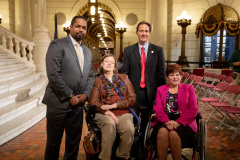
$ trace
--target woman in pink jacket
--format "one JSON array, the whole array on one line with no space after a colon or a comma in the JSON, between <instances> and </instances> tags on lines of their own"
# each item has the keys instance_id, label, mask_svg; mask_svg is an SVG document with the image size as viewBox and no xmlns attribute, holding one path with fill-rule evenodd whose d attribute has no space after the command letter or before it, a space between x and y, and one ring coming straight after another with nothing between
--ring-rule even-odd
<instances>
[{"instance_id":1,"label":"woman in pink jacket","mask_svg":"<svg viewBox=\"0 0 240 160\"><path fill-rule=\"evenodd\" d=\"M197 131L197 124L195 119L198 111L197 100L193 86L188 84L184 84L180 83L181 79L181 67L176 64L166 66L167 85L162 86L158 87L156 95L156 102L154 108L156 114L156 118L153 124L153 129L156 134L157 132L157 142L158 160L167 160L168 148L170 148L172 154L173 160L181 160L182 146L185 146L187 144L194 144L194 136Z\"/></svg>"}]
</instances>

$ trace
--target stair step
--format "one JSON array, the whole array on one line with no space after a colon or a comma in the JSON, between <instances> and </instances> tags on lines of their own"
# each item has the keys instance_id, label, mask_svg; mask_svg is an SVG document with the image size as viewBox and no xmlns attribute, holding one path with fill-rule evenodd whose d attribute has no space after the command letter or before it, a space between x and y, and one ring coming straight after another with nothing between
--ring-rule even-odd
<instances>
[{"instance_id":1,"label":"stair step","mask_svg":"<svg viewBox=\"0 0 240 160\"><path fill-rule=\"evenodd\" d=\"M0 83L0 94L8 92L16 89L31 83L36 80L40 78L41 73L39 72L35 72L35 73L27 75L27 76L22 77L7 81L1 82Z\"/></svg>"},{"instance_id":2,"label":"stair step","mask_svg":"<svg viewBox=\"0 0 240 160\"><path fill-rule=\"evenodd\" d=\"M8 73L0 73L0 82L6 81L17 78L24 76L25 76L34 72L34 69L29 67L30 68L24 68L20 70L7 72Z\"/></svg>"},{"instance_id":3,"label":"stair step","mask_svg":"<svg viewBox=\"0 0 240 160\"><path fill-rule=\"evenodd\" d=\"M13 119L30 110L34 107L41 103L44 93L44 89L40 90L42 91L39 91L32 95L28 97L23 98L20 100L16 101L16 102L5 106L1 108L0 113L0 125L1 125Z\"/></svg>"},{"instance_id":4,"label":"stair step","mask_svg":"<svg viewBox=\"0 0 240 160\"><path fill-rule=\"evenodd\" d=\"M13 64L14 64L18 61L15 59L6 59L2 58L4 59L0 59L0 65Z\"/></svg>"},{"instance_id":5,"label":"stair step","mask_svg":"<svg viewBox=\"0 0 240 160\"><path fill-rule=\"evenodd\" d=\"M3 54L1 52L0 56L0 59L7 59L8 58L8 54Z\"/></svg>"},{"instance_id":6,"label":"stair step","mask_svg":"<svg viewBox=\"0 0 240 160\"><path fill-rule=\"evenodd\" d=\"M1 130L0 131L0 146L19 135L37 123L41 120L46 116L46 106L43 104L41 104L33 108L27 112L6 123L5 123L2 125L0 125Z\"/></svg>"},{"instance_id":7,"label":"stair step","mask_svg":"<svg viewBox=\"0 0 240 160\"><path fill-rule=\"evenodd\" d=\"M0 65L0 69L10 68L19 66L20 65L24 65L24 63L20 63L22 62L13 64Z\"/></svg>"},{"instance_id":8,"label":"stair step","mask_svg":"<svg viewBox=\"0 0 240 160\"><path fill-rule=\"evenodd\" d=\"M38 80L34 81L33 82L28 84L27 86L23 86L19 88L8 92L9 93L4 93L0 94L0 108L4 107L5 106L13 103L23 98L30 96L36 92L38 92L40 90L45 91L46 86L48 82L47 78L45 77L40 77Z\"/></svg>"},{"instance_id":9,"label":"stair step","mask_svg":"<svg viewBox=\"0 0 240 160\"><path fill-rule=\"evenodd\" d=\"M24 64L22 63L15 63L17 64L12 64L4 65L0 66L0 73L8 72L20 69L24 68Z\"/></svg>"}]
</instances>

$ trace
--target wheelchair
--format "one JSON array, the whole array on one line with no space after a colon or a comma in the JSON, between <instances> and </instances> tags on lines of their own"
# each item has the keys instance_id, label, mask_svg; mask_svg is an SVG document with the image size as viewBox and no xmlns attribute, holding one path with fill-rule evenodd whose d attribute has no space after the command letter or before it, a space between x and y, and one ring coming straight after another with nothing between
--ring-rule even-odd
<instances>
[{"instance_id":1,"label":"wheelchair","mask_svg":"<svg viewBox=\"0 0 240 160\"><path fill-rule=\"evenodd\" d=\"M193 152L192 156L192 160L196 160L197 157L198 159L199 160L205 160L205 154L207 143L207 131L206 124L202 121L202 117L200 113L201 112L199 112L196 117L196 120L198 128L198 133L195 134L196 142L196 144L191 146L182 146L182 148L191 148ZM146 160L150 160L157 159L157 149L156 138L154 141L152 137L151 137L153 133L152 134L153 129L151 126L153 121L156 117L156 116L154 113L150 118L150 119L147 125L145 134L144 139L144 147L146 155ZM182 158L185 160L187 160L189 159L182 154ZM167 153L171 153L170 149Z\"/></svg>"},{"instance_id":2,"label":"wheelchair","mask_svg":"<svg viewBox=\"0 0 240 160\"><path fill-rule=\"evenodd\" d=\"M99 148L101 151L101 131L98 127L94 122L95 112L96 114L95 110L96 106L94 105L86 105L85 107L84 105L85 117L88 129L88 131L93 131L96 135L96 137L99 143ZM138 117L132 108L130 108L130 111L133 115L134 119L133 119L135 131L134 138L134 142L131 149L130 158L138 156L136 155L137 153L136 148L135 146L137 141L138 141L140 134L141 136L140 129L140 121ZM114 160L116 160L116 156L115 155L117 147L118 147L119 139L120 138L118 134L117 135L115 141L113 145L112 151L112 155L111 159ZM91 156L86 154L86 160L99 160L98 155Z\"/></svg>"}]
</instances>

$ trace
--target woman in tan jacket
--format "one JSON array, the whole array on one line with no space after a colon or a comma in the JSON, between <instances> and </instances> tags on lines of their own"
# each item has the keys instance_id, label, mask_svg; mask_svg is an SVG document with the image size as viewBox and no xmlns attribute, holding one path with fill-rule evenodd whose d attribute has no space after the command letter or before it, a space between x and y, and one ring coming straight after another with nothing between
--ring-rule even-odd
<instances>
[{"instance_id":1,"label":"woman in tan jacket","mask_svg":"<svg viewBox=\"0 0 240 160\"><path fill-rule=\"evenodd\" d=\"M97 112L95 116L94 121L100 129L102 134L101 147L101 152L99 158L103 160L110 160L112 152L112 147L116 137L116 132L119 132L120 138L119 145L116 152L116 156L121 159L127 159L130 157L130 153L131 147L134 141L134 134L133 115L129 112L129 108L133 106L136 100L136 96L134 90L130 81L127 75L123 74L117 74L117 64L116 60L113 55L106 55L101 58L99 65L99 70L100 76L96 78L90 97L90 105L97 105L96 112Z\"/></svg>"}]
</instances>

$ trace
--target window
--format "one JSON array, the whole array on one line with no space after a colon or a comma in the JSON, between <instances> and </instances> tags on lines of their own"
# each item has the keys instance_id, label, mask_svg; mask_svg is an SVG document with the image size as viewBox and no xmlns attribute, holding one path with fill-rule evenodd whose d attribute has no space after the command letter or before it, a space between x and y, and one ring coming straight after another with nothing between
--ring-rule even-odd
<instances>
[{"instance_id":1,"label":"window","mask_svg":"<svg viewBox=\"0 0 240 160\"><path fill-rule=\"evenodd\" d=\"M221 38L220 33L220 29L216 34L212 36L208 36L204 35L203 37L204 37L203 45L204 49L203 50L204 62L211 62L218 61L220 53L219 55L220 40ZM226 30L224 28L223 32L222 51L222 61L227 61L231 56L234 51L235 51L236 37L231 37L231 36L227 34ZM210 64L206 64L206 66L210 66Z\"/></svg>"}]
</instances>

